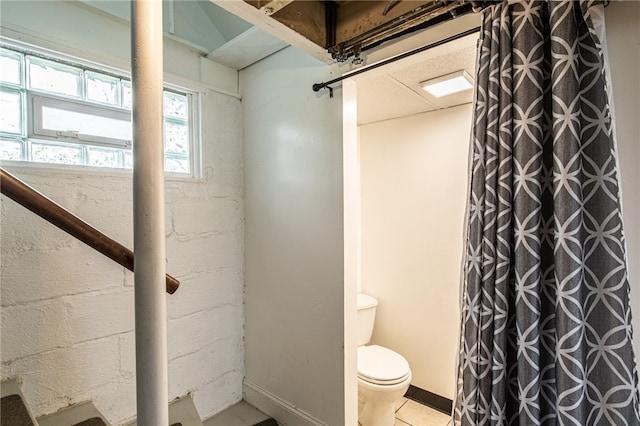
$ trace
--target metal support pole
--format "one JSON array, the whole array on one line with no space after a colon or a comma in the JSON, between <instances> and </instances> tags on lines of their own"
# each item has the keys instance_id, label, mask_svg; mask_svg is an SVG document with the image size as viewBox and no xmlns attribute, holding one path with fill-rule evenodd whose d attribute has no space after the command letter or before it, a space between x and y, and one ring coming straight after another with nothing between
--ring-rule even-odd
<instances>
[{"instance_id":1,"label":"metal support pole","mask_svg":"<svg viewBox=\"0 0 640 426\"><path fill-rule=\"evenodd\" d=\"M133 175L135 310L136 350L137 423L141 426L157 426L168 425L168 392L166 302L164 291L165 264L163 138L163 59L162 0L131 0L131 40L133 103Z\"/></svg>"}]
</instances>

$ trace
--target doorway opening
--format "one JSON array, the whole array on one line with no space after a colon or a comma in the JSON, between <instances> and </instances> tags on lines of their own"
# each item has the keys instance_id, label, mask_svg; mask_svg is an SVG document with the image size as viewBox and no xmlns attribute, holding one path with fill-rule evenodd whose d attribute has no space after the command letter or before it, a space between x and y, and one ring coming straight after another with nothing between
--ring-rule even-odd
<instances>
[{"instance_id":1,"label":"doorway opening","mask_svg":"<svg viewBox=\"0 0 640 426\"><path fill-rule=\"evenodd\" d=\"M345 80L343 86L345 237L345 341L349 346L346 351L345 389L347 418L357 418L357 360L355 354L356 294L363 293L375 296L379 304L371 343L389 348L407 358L413 375L409 395L430 400L424 402L444 411L454 396L456 359L458 344L460 263L462 258L463 226L467 192L467 169L472 110L473 90L437 98L422 90L422 82L463 70L472 77L475 71L477 32ZM396 413L402 421L402 408Z\"/></svg>"}]
</instances>

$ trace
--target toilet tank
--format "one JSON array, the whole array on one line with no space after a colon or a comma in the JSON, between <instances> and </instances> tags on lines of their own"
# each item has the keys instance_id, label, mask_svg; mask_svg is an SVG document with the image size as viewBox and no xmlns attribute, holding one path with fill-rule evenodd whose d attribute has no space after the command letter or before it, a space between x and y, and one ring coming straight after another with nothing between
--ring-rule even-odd
<instances>
[{"instance_id":1,"label":"toilet tank","mask_svg":"<svg viewBox=\"0 0 640 426\"><path fill-rule=\"evenodd\" d=\"M358 340L357 345L360 346L367 344L371 339L375 320L376 308L379 302L373 296L361 293L357 295L357 302Z\"/></svg>"}]
</instances>

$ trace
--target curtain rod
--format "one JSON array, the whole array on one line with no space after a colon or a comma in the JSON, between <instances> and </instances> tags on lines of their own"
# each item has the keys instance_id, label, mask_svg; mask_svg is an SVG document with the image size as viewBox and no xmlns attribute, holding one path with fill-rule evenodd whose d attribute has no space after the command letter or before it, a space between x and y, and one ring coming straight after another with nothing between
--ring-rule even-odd
<instances>
[{"instance_id":1,"label":"curtain rod","mask_svg":"<svg viewBox=\"0 0 640 426\"><path fill-rule=\"evenodd\" d=\"M318 83L313 84L312 88L315 93L324 88L329 89L331 99L333 96L333 89L330 85L340 82L343 80L351 77L371 70L397 61L428 50L444 44L481 31L479 26L440 40L393 57L356 70L347 74L326 82Z\"/></svg>"}]
</instances>

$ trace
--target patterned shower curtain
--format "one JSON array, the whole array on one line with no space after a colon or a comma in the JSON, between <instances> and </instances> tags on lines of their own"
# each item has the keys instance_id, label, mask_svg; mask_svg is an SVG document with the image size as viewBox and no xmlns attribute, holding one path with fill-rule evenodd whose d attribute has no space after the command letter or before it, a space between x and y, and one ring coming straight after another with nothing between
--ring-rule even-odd
<instances>
[{"instance_id":1,"label":"patterned shower curtain","mask_svg":"<svg viewBox=\"0 0 640 426\"><path fill-rule=\"evenodd\" d=\"M603 6L590 1L504 1L485 10L479 45L473 130L465 262L462 297L461 339L458 366L458 387L453 413L454 425L639 425L638 378L632 346L630 299L622 223L619 178L605 60Z\"/></svg>"}]
</instances>

